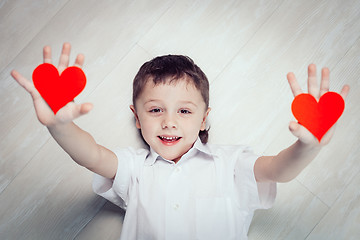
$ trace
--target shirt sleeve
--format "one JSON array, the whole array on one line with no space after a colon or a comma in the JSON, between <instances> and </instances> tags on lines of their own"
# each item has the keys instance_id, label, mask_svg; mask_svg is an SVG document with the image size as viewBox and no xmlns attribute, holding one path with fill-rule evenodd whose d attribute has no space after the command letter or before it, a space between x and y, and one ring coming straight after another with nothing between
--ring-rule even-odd
<instances>
[{"instance_id":1,"label":"shirt sleeve","mask_svg":"<svg viewBox=\"0 0 360 240\"><path fill-rule=\"evenodd\" d=\"M238 195L241 203L245 204L250 210L263 209L267 209L272 207L275 200L277 187L275 182L267 183L260 183L256 182L254 171L254 166L256 161L260 156L255 154L248 148L243 148L238 154L237 159L235 165L235 184L239 194Z\"/></svg>"},{"instance_id":2,"label":"shirt sleeve","mask_svg":"<svg viewBox=\"0 0 360 240\"><path fill-rule=\"evenodd\" d=\"M114 179L109 179L99 175L95 173L93 180L93 189L95 193L103 197L121 208L126 209L129 199L129 190L131 187L131 183L135 173L136 152L129 148L127 149L115 149L114 152L116 154L118 161L117 171Z\"/></svg>"}]
</instances>

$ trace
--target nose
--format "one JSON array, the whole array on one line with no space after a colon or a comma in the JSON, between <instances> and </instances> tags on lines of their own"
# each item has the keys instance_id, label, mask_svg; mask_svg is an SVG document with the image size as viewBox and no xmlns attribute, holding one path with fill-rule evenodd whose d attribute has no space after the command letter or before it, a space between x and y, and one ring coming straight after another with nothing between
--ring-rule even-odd
<instances>
[{"instance_id":1,"label":"nose","mask_svg":"<svg viewBox=\"0 0 360 240\"><path fill-rule=\"evenodd\" d=\"M169 128L173 129L171 128L177 128L177 124L176 117L171 114L166 114L163 119L162 124L162 128L164 129Z\"/></svg>"}]
</instances>

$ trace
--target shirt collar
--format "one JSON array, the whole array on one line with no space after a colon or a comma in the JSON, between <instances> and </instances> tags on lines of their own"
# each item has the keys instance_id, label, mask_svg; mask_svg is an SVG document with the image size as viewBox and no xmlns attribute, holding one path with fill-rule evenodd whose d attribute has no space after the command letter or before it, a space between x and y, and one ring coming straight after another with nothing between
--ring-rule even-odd
<instances>
[{"instance_id":1,"label":"shirt collar","mask_svg":"<svg viewBox=\"0 0 360 240\"><path fill-rule=\"evenodd\" d=\"M198 151L210 156L213 156L207 144L202 143L199 137L198 137L193 146L186 154L194 151ZM163 159L157 152L150 147L150 152L147 157L145 161L145 165L150 166L154 164L158 159Z\"/></svg>"},{"instance_id":2,"label":"shirt collar","mask_svg":"<svg viewBox=\"0 0 360 240\"><path fill-rule=\"evenodd\" d=\"M199 150L199 151L211 156L213 155L209 148L207 144L202 143L199 137L198 137L195 143L194 144L193 148Z\"/></svg>"}]
</instances>

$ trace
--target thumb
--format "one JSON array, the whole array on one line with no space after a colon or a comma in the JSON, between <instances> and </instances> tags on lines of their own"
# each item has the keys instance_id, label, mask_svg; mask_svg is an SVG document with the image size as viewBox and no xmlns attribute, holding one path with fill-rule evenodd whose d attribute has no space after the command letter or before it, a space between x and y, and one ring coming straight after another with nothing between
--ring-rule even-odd
<instances>
[{"instance_id":1,"label":"thumb","mask_svg":"<svg viewBox=\"0 0 360 240\"><path fill-rule=\"evenodd\" d=\"M314 135L308 131L305 127L298 123L294 121L291 121L289 125L289 129L294 136L298 138L301 142L308 144L318 143L318 142Z\"/></svg>"},{"instance_id":2,"label":"thumb","mask_svg":"<svg viewBox=\"0 0 360 240\"><path fill-rule=\"evenodd\" d=\"M86 114L92 110L93 108L93 104L89 103L83 103L85 104L81 104L80 107L79 111L80 115L82 115Z\"/></svg>"},{"instance_id":3,"label":"thumb","mask_svg":"<svg viewBox=\"0 0 360 240\"><path fill-rule=\"evenodd\" d=\"M59 110L56 114L56 116L59 121L59 122L64 123L72 121L77 118L90 112L93 107L94 106L90 103L76 104L73 102L69 102L69 103Z\"/></svg>"},{"instance_id":4,"label":"thumb","mask_svg":"<svg viewBox=\"0 0 360 240\"><path fill-rule=\"evenodd\" d=\"M300 139L302 136L302 128L301 130L302 126L300 124L294 121L291 121L289 125L289 129L294 136Z\"/></svg>"}]
</instances>

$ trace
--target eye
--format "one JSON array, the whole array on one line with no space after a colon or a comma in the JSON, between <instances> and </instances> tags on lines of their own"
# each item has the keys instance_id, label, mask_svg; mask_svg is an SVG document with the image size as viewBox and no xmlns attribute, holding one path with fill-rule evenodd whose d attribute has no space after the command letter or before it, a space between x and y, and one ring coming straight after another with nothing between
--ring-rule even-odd
<instances>
[{"instance_id":1,"label":"eye","mask_svg":"<svg viewBox=\"0 0 360 240\"><path fill-rule=\"evenodd\" d=\"M191 112L189 110L185 109L181 109L179 112L182 114L191 114Z\"/></svg>"},{"instance_id":2,"label":"eye","mask_svg":"<svg viewBox=\"0 0 360 240\"><path fill-rule=\"evenodd\" d=\"M155 113L159 113L163 111L159 108L154 108L152 109L148 112Z\"/></svg>"}]
</instances>

